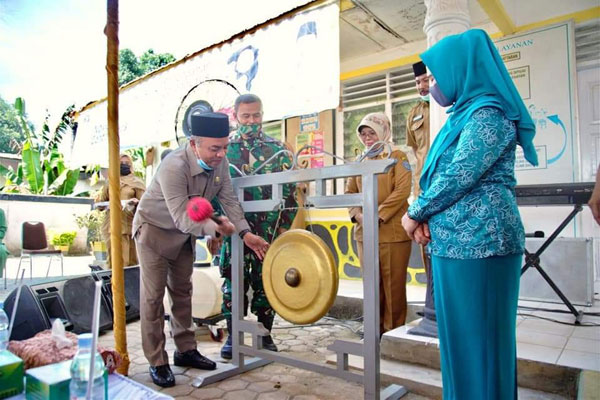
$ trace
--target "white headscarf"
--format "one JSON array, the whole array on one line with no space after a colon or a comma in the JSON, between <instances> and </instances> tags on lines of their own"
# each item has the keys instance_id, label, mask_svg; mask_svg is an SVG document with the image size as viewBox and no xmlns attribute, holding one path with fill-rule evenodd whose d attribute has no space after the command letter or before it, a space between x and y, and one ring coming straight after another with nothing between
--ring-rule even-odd
<instances>
[{"instance_id":1,"label":"white headscarf","mask_svg":"<svg viewBox=\"0 0 600 400\"><path fill-rule=\"evenodd\" d=\"M360 132L361 128L367 126L374 130L378 136L378 140L392 145L392 134L390 122L386 114L379 112L367 114L361 121L358 126L356 132L360 139ZM367 156L370 158L374 157L381 153L386 146L377 146L377 148L372 149Z\"/></svg>"}]
</instances>

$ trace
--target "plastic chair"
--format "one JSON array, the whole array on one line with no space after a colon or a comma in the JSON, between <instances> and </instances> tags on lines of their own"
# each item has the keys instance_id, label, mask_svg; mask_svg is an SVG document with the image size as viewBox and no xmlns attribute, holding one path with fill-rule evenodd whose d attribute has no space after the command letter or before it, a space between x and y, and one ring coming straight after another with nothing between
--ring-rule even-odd
<instances>
[{"instance_id":1,"label":"plastic chair","mask_svg":"<svg viewBox=\"0 0 600 400\"><path fill-rule=\"evenodd\" d=\"M52 261L55 256L60 257L61 265L61 276L64 276L63 265L63 256L60 250L49 249L46 237L45 227L42 222L24 222L22 225L22 250L17 273L16 280L18 280L18 275L20 270L21 264L24 259L29 259L30 267L30 279L32 279L33 263L33 257L46 256L50 257L46 275L47 278L48 276Z\"/></svg>"}]
</instances>

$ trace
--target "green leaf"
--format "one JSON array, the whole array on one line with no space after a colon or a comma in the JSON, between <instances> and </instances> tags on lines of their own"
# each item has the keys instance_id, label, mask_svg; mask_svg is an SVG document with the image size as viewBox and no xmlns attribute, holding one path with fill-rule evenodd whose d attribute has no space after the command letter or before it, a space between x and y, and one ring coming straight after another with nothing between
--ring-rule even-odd
<instances>
[{"instance_id":1,"label":"green leaf","mask_svg":"<svg viewBox=\"0 0 600 400\"><path fill-rule=\"evenodd\" d=\"M24 168L23 168L27 182L29 183L29 188L32 193L39 194L43 192L44 186L44 178L42 169L42 165L40 161L40 151L32 148L31 140L27 140L23 148L22 157Z\"/></svg>"},{"instance_id":2,"label":"green leaf","mask_svg":"<svg viewBox=\"0 0 600 400\"><path fill-rule=\"evenodd\" d=\"M48 189L49 194L60 196L64 196L72 194L76 185L79 175L79 169L72 169L63 171Z\"/></svg>"},{"instance_id":3,"label":"green leaf","mask_svg":"<svg viewBox=\"0 0 600 400\"><path fill-rule=\"evenodd\" d=\"M6 178L8 183L9 180L11 184L20 184L19 179L19 177L15 173L12 168L13 167L8 167L8 168L3 165L0 164L0 176L2 176Z\"/></svg>"},{"instance_id":4,"label":"green leaf","mask_svg":"<svg viewBox=\"0 0 600 400\"><path fill-rule=\"evenodd\" d=\"M20 163L17 169L17 173L16 171L17 176L17 180L18 184L22 184L24 180L23 165L24 164Z\"/></svg>"},{"instance_id":5,"label":"green leaf","mask_svg":"<svg viewBox=\"0 0 600 400\"><path fill-rule=\"evenodd\" d=\"M21 116L25 115L25 102L21 97L17 97L19 98L16 98L14 107Z\"/></svg>"},{"instance_id":6,"label":"green leaf","mask_svg":"<svg viewBox=\"0 0 600 400\"><path fill-rule=\"evenodd\" d=\"M25 108L25 101L19 96L15 101L15 109L16 109L20 124L21 124L21 128L23 132L27 137L30 141L32 138L32 133L30 129L28 124L27 119Z\"/></svg>"},{"instance_id":7,"label":"green leaf","mask_svg":"<svg viewBox=\"0 0 600 400\"><path fill-rule=\"evenodd\" d=\"M45 187L48 187L52 185L52 184L56 179L59 175L60 174L55 173L53 167L52 169L48 160L44 160L43 163L44 179L45 183Z\"/></svg>"}]
</instances>

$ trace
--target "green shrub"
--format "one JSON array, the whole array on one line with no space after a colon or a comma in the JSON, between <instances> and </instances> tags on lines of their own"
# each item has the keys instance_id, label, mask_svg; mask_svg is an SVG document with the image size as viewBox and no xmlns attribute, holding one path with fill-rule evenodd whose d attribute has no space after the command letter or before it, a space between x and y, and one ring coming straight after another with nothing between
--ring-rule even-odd
<instances>
[{"instance_id":1,"label":"green shrub","mask_svg":"<svg viewBox=\"0 0 600 400\"><path fill-rule=\"evenodd\" d=\"M76 236L76 231L71 231L73 232L64 232L53 236L51 242L53 246L71 246Z\"/></svg>"}]
</instances>

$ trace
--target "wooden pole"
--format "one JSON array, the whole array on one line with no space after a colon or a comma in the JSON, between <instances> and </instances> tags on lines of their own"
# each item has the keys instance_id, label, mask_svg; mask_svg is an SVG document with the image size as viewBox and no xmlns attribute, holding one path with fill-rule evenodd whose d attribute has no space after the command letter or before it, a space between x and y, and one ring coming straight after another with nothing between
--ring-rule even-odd
<instances>
[{"instance_id":1,"label":"wooden pole","mask_svg":"<svg viewBox=\"0 0 600 400\"><path fill-rule=\"evenodd\" d=\"M107 0L107 24L105 30L107 38L107 60L106 67L107 73L108 113L109 175L109 192L111 256L112 280L113 310L114 315L113 328L116 349L122 357L123 362L117 371L124 375L128 375L129 359L127 348L124 285L124 275L122 259L121 228L120 173L118 115L118 58L119 45L118 34L118 0Z\"/></svg>"}]
</instances>

